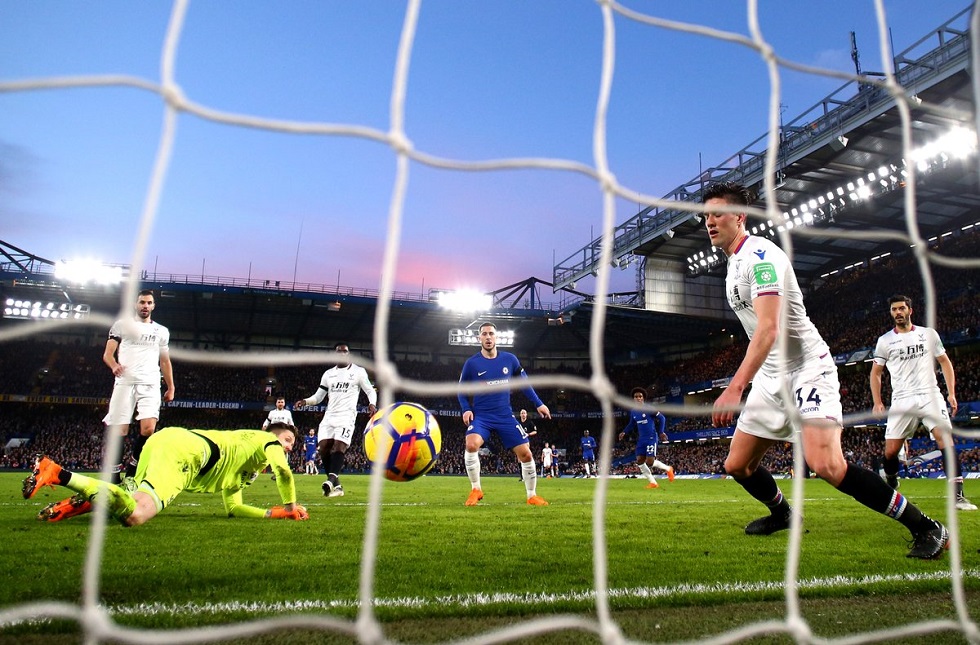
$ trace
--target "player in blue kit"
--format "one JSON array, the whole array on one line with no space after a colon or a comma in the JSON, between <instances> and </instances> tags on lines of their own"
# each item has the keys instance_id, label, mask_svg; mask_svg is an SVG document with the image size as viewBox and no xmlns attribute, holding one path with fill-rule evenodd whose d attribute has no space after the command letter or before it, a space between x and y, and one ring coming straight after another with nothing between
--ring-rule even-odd
<instances>
[{"instance_id":1,"label":"player in blue kit","mask_svg":"<svg viewBox=\"0 0 980 645\"><path fill-rule=\"evenodd\" d=\"M585 477L595 476L590 471L590 465L593 469L595 466L595 456L594 451L597 445L595 439L591 437L589 431L585 430L581 440L582 458L584 463Z\"/></svg>"},{"instance_id":2,"label":"player in blue kit","mask_svg":"<svg viewBox=\"0 0 980 645\"><path fill-rule=\"evenodd\" d=\"M659 487L652 472L651 466L666 472L670 482L674 481L674 469L657 458L657 449L659 440L667 441L667 437L665 433L666 423L666 417L658 411L651 415L641 410L631 410L630 419L618 438L622 441L629 434L637 432L637 440L635 452L637 463L641 472L648 480L647 488L654 489ZM636 387L631 392L634 401L641 405L645 402L646 390L641 387Z\"/></svg>"},{"instance_id":3,"label":"player in blue kit","mask_svg":"<svg viewBox=\"0 0 980 645\"><path fill-rule=\"evenodd\" d=\"M317 454L318 440L316 430L311 428L304 439L305 453L305 472L309 475L314 475L318 474L318 468L315 462Z\"/></svg>"},{"instance_id":4,"label":"player in blue kit","mask_svg":"<svg viewBox=\"0 0 980 645\"><path fill-rule=\"evenodd\" d=\"M548 503L536 494L536 466L530 448L527 434L512 412L509 389L470 395L459 394L458 398L462 411L462 422L467 426L464 459L465 466L472 488L465 505L474 507L484 497L480 477L480 464L478 451L489 440L491 431L496 432L505 448L512 450L520 462L529 505L544 506ZM526 374L515 355L496 349L496 326L492 323L483 323L480 327L481 351L464 362L459 383L478 382L489 386L509 383L512 378L526 379ZM522 390L535 406L538 413L545 419L551 419L550 410L541 400L531 386L527 385Z\"/></svg>"}]
</instances>

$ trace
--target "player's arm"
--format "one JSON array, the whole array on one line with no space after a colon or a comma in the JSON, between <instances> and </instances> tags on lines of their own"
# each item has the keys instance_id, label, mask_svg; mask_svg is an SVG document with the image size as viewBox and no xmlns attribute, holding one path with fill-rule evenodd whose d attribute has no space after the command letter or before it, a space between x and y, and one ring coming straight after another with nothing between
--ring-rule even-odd
<instances>
[{"instance_id":1,"label":"player's arm","mask_svg":"<svg viewBox=\"0 0 980 645\"><path fill-rule=\"evenodd\" d=\"M876 361L872 363L869 380L873 404L872 412L879 415L884 413L885 408L882 398L882 377L885 366Z\"/></svg>"},{"instance_id":2,"label":"player's arm","mask_svg":"<svg viewBox=\"0 0 980 645\"><path fill-rule=\"evenodd\" d=\"M296 503L295 481L282 445L277 441L266 444L265 451L271 468L276 477L276 483L283 505L273 507L265 513L265 517L273 519L282 519L305 520L310 517L304 507Z\"/></svg>"},{"instance_id":3,"label":"player's arm","mask_svg":"<svg viewBox=\"0 0 980 645\"><path fill-rule=\"evenodd\" d=\"M271 422L271 410L262 424L262 429L265 430L267 429Z\"/></svg>"},{"instance_id":4,"label":"player's arm","mask_svg":"<svg viewBox=\"0 0 980 645\"><path fill-rule=\"evenodd\" d=\"M668 438L665 431L666 429L666 418L663 414L658 412L655 418L656 431L658 435L660 441L667 441Z\"/></svg>"},{"instance_id":5,"label":"player's arm","mask_svg":"<svg viewBox=\"0 0 980 645\"><path fill-rule=\"evenodd\" d=\"M117 362L115 357L121 339L114 337L110 337L107 341L103 355L102 360L110 370L114 376L120 376L124 370L124 366L123 366Z\"/></svg>"},{"instance_id":6,"label":"player's arm","mask_svg":"<svg viewBox=\"0 0 980 645\"><path fill-rule=\"evenodd\" d=\"M227 515L230 517L253 518L253 519L266 517L267 509L251 506L243 503L242 489L231 490L225 489L222 492L222 498Z\"/></svg>"},{"instance_id":7,"label":"player's arm","mask_svg":"<svg viewBox=\"0 0 980 645\"><path fill-rule=\"evenodd\" d=\"M633 432L637 429L636 423L632 413L630 413L629 420L624 429L620 432L619 436L619 440L622 441L629 434Z\"/></svg>"},{"instance_id":8,"label":"player's arm","mask_svg":"<svg viewBox=\"0 0 980 645\"><path fill-rule=\"evenodd\" d=\"M373 415L377 410L377 391L370 381L366 371L362 371L359 384L361 389L367 397L369 403L368 408L368 414Z\"/></svg>"},{"instance_id":9,"label":"player's arm","mask_svg":"<svg viewBox=\"0 0 980 645\"><path fill-rule=\"evenodd\" d=\"M958 406L955 391L955 372L951 360L948 355L944 353L940 356L937 359L943 374L947 389L947 397L951 410L951 416L955 416Z\"/></svg>"},{"instance_id":10,"label":"player's arm","mask_svg":"<svg viewBox=\"0 0 980 645\"><path fill-rule=\"evenodd\" d=\"M160 367L164 382L167 388L163 395L163 401L168 402L173 400L175 395L175 384L173 374L172 362L169 356L169 351L165 348L161 348L160 357Z\"/></svg>"},{"instance_id":11,"label":"player's arm","mask_svg":"<svg viewBox=\"0 0 980 645\"><path fill-rule=\"evenodd\" d=\"M327 396L329 385L326 373L324 373L317 390L312 396L296 401L295 407L304 407L318 404Z\"/></svg>"},{"instance_id":12,"label":"player's arm","mask_svg":"<svg viewBox=\"0 0 980 645\"><path fill-rule=\"evenodd\" d=\"M779 317L783 296L775 294L759 295L751 301L757 318L757 326L741 363L729 385L714 403L712 420L715 427L723 427L731 424L745 390L766 359L778 337L779 331Z\"/></svg>"}]
</instances>

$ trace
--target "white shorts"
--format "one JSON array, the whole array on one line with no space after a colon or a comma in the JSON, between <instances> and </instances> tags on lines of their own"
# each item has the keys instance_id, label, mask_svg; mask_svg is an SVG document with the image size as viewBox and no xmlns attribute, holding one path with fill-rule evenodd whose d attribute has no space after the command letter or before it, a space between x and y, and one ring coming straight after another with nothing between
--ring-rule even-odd
<instances>
[{"instance_id":1,"label":"white shorts","mask_svg":"<svg viewBox=\"0 0 980 645\"><path fill-rule=\"evenodd\" d=\"M332 439L343 443L350 446L354 430L354 425L347 427L332 425L327 420L322 420L318 428L318 443L323 440Z\"/></svg>"},{"instance_id":2,"label":"white shorts","mask_svg":"<svg viewBox=\"0 0 980 645\"><path fill-rule=\"evenodd\" d=\"M110 426L129 426L133 419L133 414L135 409L137 421L148 418L159 419L160 410L162 399L160 386L156 384L115 384L111 395L108 412L102 422Z\"/></svg>"},{"instance_id":3,"label":"white shorts","mask_svg":"<svg viewBox=\"0 0 980 645\"><path fill-rule=\"evenodd\" d=\"M544 468L548 468L552 467L552 459L550 458L543 458L542 460L542 464Z\"/></svg>"},{"instance_id":4,"label":"white shorts","mask_svg":"<svg viewBox=\"0 0 980 645\"><path fill-rule=\"evenodd\" d=\"M919 394L893 399L888 413L885 439L908 439L912 437L920 422L931 432L937 428L946 431L951 431L952 427L947 408L941 393L937 392L928 394Z\"/></svg>"},{"instance_id":5,"label":"white shorts","mask_svg":"<svg viewBox=\"0 0 980 645\"><path fill-rule=\"evenodd\" d=\"M786 375L793 398L790 404L798 409L801 417L806 420L830 421L842 426L843 415L837 369L830 355L819 361L790 372ZM791 425L787 406L781 391L784 378L757 374L752 383L752 388L746 400L746 404L737 421L737 429L753 436L782 441L795 441L796 435Z\"/></svg>"}]
</instances>

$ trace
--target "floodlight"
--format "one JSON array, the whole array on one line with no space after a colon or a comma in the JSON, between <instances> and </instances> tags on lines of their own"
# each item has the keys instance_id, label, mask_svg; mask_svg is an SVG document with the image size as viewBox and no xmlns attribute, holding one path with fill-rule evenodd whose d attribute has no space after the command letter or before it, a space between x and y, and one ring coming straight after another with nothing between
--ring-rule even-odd
<instances>
[{"instance_id":1,"label":"floodlight","mask_svg":"<svg viewBox=\"0 0 980 645\"><path fill-rule=\"evenodd\" d=\"M492 296L488 294L480 293L473 290L462 290L458 291L446 291L437 293L437 300L440 306L453 311L464 312L473 312L489 310L492 306Z\"/></svg>"},{"instance_id":2,"label":"floodlight","mask_svg":"<svg viewBox=\"0 0 980 645\"><path fill-rule=\"evenodd\" d=\"M120 284L124 279L123 270L121 266L106 265L96 260L73 260L69 261L60 261L55 264L55 277L60 280L81 284L93 283L107 285Z\"/></svg>"}]
</instances>

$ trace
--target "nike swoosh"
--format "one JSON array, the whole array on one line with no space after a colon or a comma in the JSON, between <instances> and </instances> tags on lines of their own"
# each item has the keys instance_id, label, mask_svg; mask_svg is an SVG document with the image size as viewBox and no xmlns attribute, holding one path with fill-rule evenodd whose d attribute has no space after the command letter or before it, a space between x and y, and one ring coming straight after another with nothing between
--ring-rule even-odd
<instances>
[{"instance_id":1,"label":"nike swoosh","mask_svg":"<svg viewBox=\"0 0 980 645\"><path fill-rule=\"evenodd\" d=\"M486 375L486 371L481 371L483 372L478 372L478 376L483 376L485 373Z\"/></svg>"}]
</instances>

